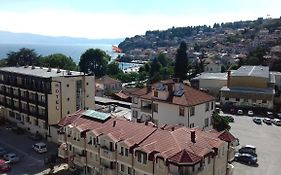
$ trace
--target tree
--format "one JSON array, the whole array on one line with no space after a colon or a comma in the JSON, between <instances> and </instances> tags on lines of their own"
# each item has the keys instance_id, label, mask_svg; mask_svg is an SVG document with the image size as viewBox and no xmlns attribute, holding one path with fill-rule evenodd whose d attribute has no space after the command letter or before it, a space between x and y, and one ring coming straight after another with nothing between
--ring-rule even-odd
<instances>
[{"instance_id":1,"label":"tree","mask_svg":"<svg viewBox=\"0 0 281 175\"><path fill-rule=\"evenodd\" d=\"M229 120L227 118L220 115L216 112L214 112L212 116L213 120L213 125L214 129L216 129L218 131L222 131L227 129L228 130L230 129Z\"/></svg>"},{"instance_id":2,"label":"tree","mask_svg":"<svg viewBox=\"0 0 281 175\"><path fill-rule=\"evenodd\" d=\"M114 78L117 74L122 73L123 73L121 69L120 70L118 62L113 61L112 63L111 61L111 63L107 65L107 69L106 74L112 76L114 76Z\"/></svg>"},{"instance_id":3,"label":"tree","mask_svg":"<svg viewBox=\"0 0 281 175\"><path fill-rule=\"evenodd\" d=\"M12 51L11 50L8 54L7 52L7 65L10 66L17 66L32 65L37 63L39 57L37 53L33 50L35 49L21 48L20 50L16 52Z\"/></svg>"},{"instance_id":4,"label":"tree","mask_svg":"<svg viewBox=\"0 0 281 175\"><path fill-rule=\"evenodd\" d=\"M187 52L187 46L185 42L181 42L180 46L177 51L175 65L174 74L175 72L175 77L180 79L181 81L185 79L188 71L188 60L186 50Z\"/></svg>"},{"instance_id":5,"label":"tree","mask_svg":"<svg viewBox=\"0 0 281 175\"><path fill-rule=\"evenodd\" d=\"M155 75L157 72L158 74L161 68L161 65L157 58L154 58L151 64L151 66L150 73L151 77Z\"/></svg>"},{"instance_id":6,"label":"tree","mask_svg":"<svg viewBox=\"0 0 281 175\"><path fill-rule=\"evenodd\" d=\"M161 53L160 53L157 58L159 62L163 67L168 66L169 63L170 65L170 61L169 58L167 58L165 54Z\"/></svg>"},{"instance_id":7,"label":"tree","mask_svg":"<svg viewBox=\"0 0 281 175\"><path fill-rule=\"evenodd\" d=\"M79 64L80 71L87 73L92 73L96 75L98 77L105 75L106 71L106 67L109 60L110 60L110 56L108 55L103 51L99 49L89 49L85 51L81 56Z\"/></svg>"},{"instance_id":8,"label":"tree","mask_svg":"<svg viewBox=\"0 0 281 175\"><path fill-rule=\"evenodd\" d=\"M58 53L56 54L52 54L45 57L40 58L38 62L38 65L41 66L46 67L59 68L67 70L71 70L76 71L78 70L78 67L71 57L66 57L68 56Z\"/></svg>"}]
</instances>

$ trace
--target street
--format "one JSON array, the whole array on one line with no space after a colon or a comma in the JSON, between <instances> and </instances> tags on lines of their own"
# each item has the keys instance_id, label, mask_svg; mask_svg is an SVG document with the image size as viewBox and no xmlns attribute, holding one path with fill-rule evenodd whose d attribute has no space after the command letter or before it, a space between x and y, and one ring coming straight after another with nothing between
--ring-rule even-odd
<instances>
[{"instance_id":1,"label":"street","mask_svg":"<svg viewBox=\"0 0 281 175\"><path fill-rule=\"evenodd\" d=\"M12 164L11 165L11 171L7 174L11 175L34 174L38 174L47 168L44 163L44 159L50 155L55 154L57 150L57 146L56 145L52 143L48 143L42 140L42 142L46 143L47 144L48 152L43 154L39 154L32 150L32 145L37 142L36 141L30 140L27 136L27 134L19 135L16 134L10 130L5 129L4 127L0 127L0 146L4 148L9 152L11 152L15 153L20 157L20 161L18 163Z\"/></svg>"},{"instance_id":2,"label":"street","mask_svg":"<svg viewBox=\"0 0 281 175\"><path fill-rule=\"evenodd\" d=\"M258 163L258 167L249 166L237 162L233 162L234 167L234 175L274 175L281 174L280 161L281 163L281 127L275 126L274 124L270 125L263 123L260 125L255 124L252 120L252 117L246 116L234 116L235 122L231 124L231 133L240 140L240 146L248 144L253 145L257 147Z\"/></svg>"}]
</instances>

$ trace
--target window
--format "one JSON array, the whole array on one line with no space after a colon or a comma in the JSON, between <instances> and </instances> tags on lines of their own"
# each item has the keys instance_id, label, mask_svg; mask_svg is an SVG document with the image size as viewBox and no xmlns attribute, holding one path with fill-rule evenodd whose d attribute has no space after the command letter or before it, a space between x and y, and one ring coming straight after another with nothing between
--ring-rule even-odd
<instances>
[{"instance_id":1,"label":"window","mask_svg":"<svg viewBox=\"0 0 281 175\"><path fill-rule=\"evenodd\" d=\"M22 120L21 115L19 113L15 113L15 118L20 121Z\"/></svg>"},{"instance_id":2,"label":"window","mask_svg":"<svg viewBox=\"0 0 281 175\"><path fill-rule=\"evenodd\" d=\"M69 84L65 85L68 87L69 87Z\"/></svg>"},{"instance_id":3,"label":"window","mask_svg":"<svg viewBox=\"0 0 281 175\"><path fill-rule=\"evenodd\" d=\"M10 111L9 112L9 117L14 118L15 116L14 117L14 112Z\"/></svg>"},{"instance_id":4,"label":"window","mask_svg":"<svg viewBox=\"0 0 281 175\"><path fill-rule=\"evenodd\" d=\"M137 161L141 163L141 153L138 152L137 155Z\"/></svg>"},{"instance_id":5,"label":"window","mask_svg":"<svg viewBox=\"0 0 281 175\"><path fill-rule=\"evenodd\" d=\"M185 115L185 111L184 107L179 107L179 116L184 116Z\"/></svg>"},{"instance_id":6,"label":"window","mask_svg":"<svg viewBox=\"0 0 281 175\"><path fill-rule=\"evenodd\" d=\"M211 160L211 156L208 156L208 164L210 164Z\"/></svg>"},{"instance_id":7,"label":"window","mask_svg":"<svg viewBox=\"0 0 281 175\"><path fill-rule=\"evenodd\" d=\"M21 106L21 108L26 111L27 109L27 103L23 103L22 101Z\"/></svg>"},{"instance_id":8,"label":"window","mask_svg":"<svg viewBox=\"0 0 281 175\"><path fill-rule=\"evenodd\" d=\"M223 146L222 151L222 157L224 155L224 151L225 151Z\"/></svg>"},{"instance_id":9,"label":"window","mask_svg":"<svg viewBox=\"0 0 281 175\"><path fill-rule=\"evenodd\" d=\"M39 115L44 116L45 116L45 108L38 108L38 111Z\"/></svg>"},{"instance_id":10,"label":"window","mask_svg":"<svg viewBox=\"0 0 281 175\"><path fill-rule=\"evenodd\" d=\"M134 97L133 98L133 102L134 104L138 104L138 98Z\"/></svg>"},{"instance_id":11,"label":"window","mask_svg":"<svg viewBox=\"0 0 281 175\"><path fill-rule=\"evenodd\" d=\"M158 91L154 91L154 97L158 97Z\"/></svg>"},{"instance_id":12,"label":"window","mask_svg":"<svg viewBox=\"0 0 281 175\"><path fill-rule=\"evenodd\" d=\"M196 115L195 114L195 107L194 106L190 108L190 116Z\"/></svg>"},{"instance_id":13,"label":"window","mask_svg":"<svg viewBox=\"0 0 281 175\"><path fill-rule=\"evenodd\" d=\"M191 123L190 126L190 128L194 128L194 123Z\"/></svg>"},{"instance_id":14,"label":"window","mask_svg":"<svg viewBox=\"0 0 281 175\"><path fill-rule=\"evenodd\" d=\"M34 119L34 125L37 126L38 126L38 120L36 119Z\"/></svg>"},{"instance_id":15,"label":"window","mask_svg":"<svg viewBox=\"0 0 281 175\"><path fill-rule=\"evenodd\" d=\"M128 157L129 151L126 147L125 150L125 156Z\"/></svg>"},{"instance_id":16,"label":"window","mask_svg":"<svg viewBox=\"0 0 281 175\"><path fill-rule=\"evenodd\" d=\"M225 97L225 101L229 101L229 97Z\"/></svg>"},{"instance_id":17,"label":"window","mask_svg":"<svg viewBox=\"0 0 281 175\"><path fill-rule=\"evenodd\" d=\"M147 154L143 154L143 164L147 164Z\"/></svg>"},{"instance_id":18,"label":"window","mask_svg":"<svg viewBox=\"0 0 281 175\"><path fill-rule=\"evenodd\" d=\"M205 127L208 127L209 125L209 118L206 118L205 121Z\"/></svg>"},{"instance_id":19,"label":"window","mask_svg":"<svg viewBox=\"0 0 281 175\"><path fill-rule=\"evenodd\" d=\"M26 116L26 122L29 123L30 123L30 117L28 116Z\"/></svg>"},{"instance_id":20,"label":"window","mask_svg":"<svg viewBox=\"0 0 281 175\"><path fill-rule=\"evenodd\" d=\"M119 148L121 149L120 154L123 155L124 155L124 148L123 147Z\"/></svg>"},{"instance_id":21,"label":"window","mask_svg":"<svg viewBox=\"0 0 281 175\"><path fill-rule=\"evenodd\" d=\"M131 175L132 174L132 170L129 166L128 168L128 174Z\"/></svg>"},{"instance_id":22,"label":"window","mask_svg":"<svg viewBox=\"0 0 281 175\"><path fill-rule=\"evenodd\" d=\"M138 111L134 110L133 111L133 118L138 118Z\"/></svg>"},{"instance_id":23,"label":"window","mask_svg":"<svg viewBox=\"0 0 281 175\"><path fill-rule=\"evenodd\" d=\"M262 100L262 103L267 103L267 101L266 100Z\"/></svg>"},{"instance_id":24,"label":"window","mask_svg":"<svg viewBox=\"0 0 281 175\"><path fill-rule=\"evenodd\" d=\"M18 90L19 89L14 89L13 92L14 95L17 96L19 95Z\"/></svg>"},{"instance_id":25,"label":"window","mask_svg":"<svg viewBox=\"0 0 281 175\"><path fill-rule=\"evenodd\" d=\"M19 106L19 101L17 100L13 100L14 104L15 105L13 106L18 108Z\"/></svg>"},{"instance_id":26,"label":"window","mask_svg":"<svg viewBox=\"0 0 281 175\"><path fill-rule=\"evenodd\" d=\"M205 111L209 111L209 103L208 101L205 105Z\"/></svg>"},{"instance_id":27,"label":"window","mask_svg":"<svg viewBox=\"0 0 281 175\"><path fill-rule=\"evenodd\" d=\"M36 111L36 107L32 105L30 105L29 108L30 108L30 112L35 113Z\"/></svg>"},{"instance_id":28,"label":"window","mask_svg":"<svg viewBox=\"0 0 281 175\"><path fill-rule=\"evenodd\" d=\"M211 110L215 109L214 108L214 102L211 102Z\"/></svg>"},{"instance_id":29,"label":"window","mask_svg":"<svg viewBox=\"0 0 281 175\"><path fill-rule=\"evenodd\" d=\"M30 100L34 100L34 102L36 98L36 94L34 93L29 93L29 98Z\"/></svg>"},{"instance_id":30,"label":"window","mask_svg":"<svg viewBox=\"0 0 281 175\"><path fill-rule=\"evenodd\" d=\"M38 101L43 103L47 102L46 101L45 95L38 95Z\"/></svg>"},{"instance_id":31,"label":"window","mask_svg":"<svg viewBox=\"0 0 281 175\"><path fill-rule=\"evenodd\" d=\"M238 98L236 98L236 101L240 101L240 99Z\"/></svg>"},{"instance_id":32,"label":"window","mask_svg":"<svg viewBox=\"0 0 281 175\"><path fill-rule=\"evenodd\" d=\"M158 112L158 104L155 104L154 102L153 107L153 112Z\"/></svg>"},{"instance_id":33,"label":"window","mask_svg":"<svg viewBox=\"0 0 281 175\"><path fill-rule=\"evenodd\" d=\"M125 167L123 166L125 165L121 164L121 171L124 172Z\"/></svg>"}]
</instances>

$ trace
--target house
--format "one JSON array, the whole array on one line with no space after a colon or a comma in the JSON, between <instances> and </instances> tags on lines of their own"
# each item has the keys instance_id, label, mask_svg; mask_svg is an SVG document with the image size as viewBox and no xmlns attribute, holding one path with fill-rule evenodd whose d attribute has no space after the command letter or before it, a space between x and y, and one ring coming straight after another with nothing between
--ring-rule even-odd
<instances>
[{"instance_id":1,"label":"house","mask_svg":"<svg viewBox=\"0 0 281 175\"><path fill-rule=\"evenodd\" d=\"M20 67L6 67L0 68L0 97L1 115L5 117L6 119L16 123L20 127L25 129L33 133L39 133L47 137L51 137L49 132L50 126L55 125L66 115L74 112L79 109L95 108L94 92L95 86L95 81L94 76L86 75L80 72L31 66L22 66ZM55 138L51 138L51 140L56 140Z\"/></svg>"},{"instance_id":2,"label":"house","mask_svg":"<svg viewBox=\"0 0 281 175\"><path fill-rule=\"evenodd\" d=\"M221 68L222 66L219 61L214 61L210 59L205 59L204 72L213 73L219 73L221 72Z\"/></svg>"},{"instance_id":3,"label":"house","mask_svg":"<svg viewBox=\"0 0 281 175\"><path fill-rule=\"evenodd\" d=\"M229 173L228 163L233 157L235 148L230 145L236 139L227 131L218 132L213 129L207 132L197 128L191 129L176 125L165 126L158 128L153 124L149 122L143 123L136 123L121 118L117 118L109 114L99 112L92 110L80 110L63 118L59 123L59 140L61 144L58 149L58 156L67 161L70 166L74 166L81 170L81 173L92 175L115 175L119 174L126 175L172 175L170 174L183 175L189 174L198 175L224 175Z\"/></svg>"},{"instance_id":4,"label":"house","mask_svg":"<svg viewBox=\"0 0 281 175\"><path fill-rule=\"evenodd\" d=\"M204 92L195 89L191 87L178 82L174 80L165 80L135 91L131 92L132 98L132 120L136 122L142 122L151 121L159 127L166 124L177 124L191 128L198 127L204 129L211 129L212 127L211 117L214 110L215 102L215 97L212 96Z\"/></svg>"},{"instance_id":5,"label":"house","mask_svg":"<svg viewBox=\"0 0 281 175\"><path fill-rule=\"evenodd\" d=\"M217 97L219 97L219 93L221 88L227 84L227 73L201 73L200 75L196 77L191 80L192 87L194 87L198 89L202 89L207 91L209 93Z\"/></svg>"},{"instance_id":6,"label":"house","mask_svg":"<svg viewBox=\"0 0 281 175\"><path fill-rule=\"evenodd\" d=\"M98 93L97 91L97 95L112 95L114 93L118 92L122 90L122 85L121 81L117 80L112 78L107 75L104 76L98 79L96 79L96 89L100 90L99 91Z\"/></svg>"},{"instance_id":7,"label":"house","mask_svg":"<svg viewBox=\"0 0 281 175\"><path fill-rule=\"evenodd\" d=\"M274 88L274 83L272 82L268 66L243 66L238 69L239 70L228 72L227 81L227 85L221 88L221 95L220 99L222 104L226 105L227 104L231 104L235 106L246 107L258 107L262 108L273 109L273 103L275 91Z\"/></svg>"}]
</instances>

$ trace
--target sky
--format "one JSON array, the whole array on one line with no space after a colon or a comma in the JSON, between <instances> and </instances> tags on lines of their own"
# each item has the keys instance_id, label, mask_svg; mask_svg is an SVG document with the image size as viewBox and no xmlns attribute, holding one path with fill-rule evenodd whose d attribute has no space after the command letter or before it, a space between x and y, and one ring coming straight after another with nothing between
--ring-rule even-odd
<instances>
[{"instance_id":1,"label":"sky","mask_svg":"<svg viewBox=\"0 0 281 175\"><path fill-rule=\"evenodd\" d=\"M273 18L279 18L281 15L281 0L0 0L0 30L21 33L30 33L53 36L63 36L80 37L93 39L110 38L122 38L145 34L146 30L165 30L172 27L202 25L213 25L214 23L229 22L244 20L253 20L259 17L267 18L269 14Z\"/></svg>"}]
</instances>

